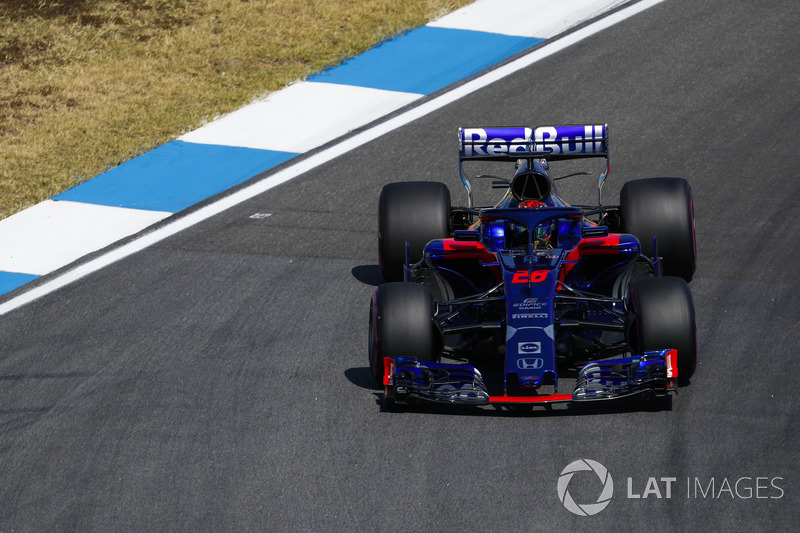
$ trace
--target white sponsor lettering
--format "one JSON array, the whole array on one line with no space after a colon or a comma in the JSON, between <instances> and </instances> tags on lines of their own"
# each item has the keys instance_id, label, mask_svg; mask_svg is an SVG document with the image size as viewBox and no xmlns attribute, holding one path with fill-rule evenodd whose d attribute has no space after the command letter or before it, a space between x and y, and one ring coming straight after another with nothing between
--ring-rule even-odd
<instances>
[{"instance_id":1,"label":"white sponsor lettering","mask_svg":"<svg viewBox=\"0 0 800 533\"><path fill-rule=\"evenodd\" d=\"M560 145L557 143L558 133L555 127L539 127L534 130L534 134L535 150L553 153L553 154L557 154L561 152Z\"/></svg>"},{"instance_id":2,"label":"white sponsor lettering","mask_svg":"<svg viewBox=\"0 0 800 533\"><path fill-rule=\"evenodd\" d=\"M536 128L533 133L534 145L534 150L554 154L562 154L566 155L590 153L603 153L604 139L604 125L584 125L583 130L583 135L579 135L580 127L563 126L560 132L558 127L544 126Z\"/></svg>"},{"instance_id":3,"label":"white sponsor lettering","mask_svg":"<svg viewBox=\"0 0 800 533\"><path fill-rule=\"evenodd\" d=\"M514 303L513 307L524 311L529 310L539 310L545 308L547 304L546 301L541 301L537 298L527 298L520 302Z\"/></svg>"},{"instance_id":4,"label":"white sponsor lettering","mask_svg":"<svg viewBox=\"0 0 800 533\"><path fill-rule=\"evenodd\" d=\"M519 342L518 345L518 353L523 354L541 354L541 342Z\"/></svg>"},{"instance_id":5,"label":"white sponsor lettering","mask_svg":"<svg viewBox=\"0 0 800 533\"><path fill-rule=\"evenodd\" d=\"M465 141L464 151L466 156L487 156L486 152L482 150L480 145L476 145L475 143L486 143L487 135L484 129L480 128L472 128L463 130L464 143Z\"/></svg>"},{"instance_id":6,"label":"white sponsor lettering","mask_svg":"<svg viewBox=\"0 0 800 533\"><path fill-rule=\"evenodd\" d=\"M549 315L546 313L522 313L518 314L513 314L511 319L546 319Z\"/></svg>"},{"instance_id":7,"label":"white sponsor lettering","mask_svg":"<svg viewBox=\"0 0 800 533\"><path fill-rule=\"evenodd\" d=\"M467 128L462 130L464 157L502 156L510 153L523 152L527 150L529 140L525 137L514 137L509 139L502 137L494 137L489 140L487 130L483 128ZM531 132L530 128L524 128L524 134L529 138ZM511 130L506 132L510 134Z\"/></svg>"}]
</instances>

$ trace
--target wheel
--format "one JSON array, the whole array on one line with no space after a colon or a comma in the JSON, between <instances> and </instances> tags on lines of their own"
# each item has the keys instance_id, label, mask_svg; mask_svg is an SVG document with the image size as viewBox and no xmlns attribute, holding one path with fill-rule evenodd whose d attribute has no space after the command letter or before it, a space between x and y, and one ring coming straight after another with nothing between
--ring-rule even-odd
<instances>
[{"instance_id":1,"label":"wheel","mask_svg":"<svg viewBox=\"0 0 800 533\"><path fill-rule=\"evenodd\" d=\"M448 280L437 270L424 268L415 279L415 281L423 284L429 289L435 302L445 302L455 299L454 291Z\"/></svg>"},{"instance_id":2,"label":"wheel","mask_svg":"<svg viewBox=\"0 0 800 533\"><path fill-rule=\"evenodd\" d=\"M681 382L686 382L695 372L697 361L696 326L694 305L689 287L685 280L677 277L658 277L639 280L631 288L629 294L629 317L628 342L634 354L639 355L651 350L678 349L678 377Z\"/></svg>"},{"instance_id":3,"label":"wheel","mask_svg":"<svg viewBox=\"0 0 800 533\"><path fill-rule=\"evenodd\" d=\"M421 260L424 247L428 242L434 239L447 237L450 233L449 227L451 203L450 191L445 184L437 182L400 182L385 185L380 193L378 218L379 248L379 258L381 273L386 281L401 281L403 277L403 266L405 258L405 242L409 243L410 260L412 264Z\"/></svg>"},{"instance_id":4,"label":"wheel","mask_svg":"<svg viewBox=\"0 0 800 533\"><path fill-rule=\"evenodd\" d=\"M434 322L434 306L430 291L425 285L407 282L396 282L380 285L373 295L370 308L369 347L369 362L372 375L378 385L383 385L383 357L415 357L422 361L439 361L440 345L437 341L438 332Z\"/></svg>"},{"instance_id":5,"label":"wheel","mask_svg":"<svg viewBox=\"0 0 800 533\"><path fill-rule=\"evenodd\" d=\"M643 254L653 257L653 236L657 237L658 254L663 258L663 273L667 276L678 276L690 282L696 268L696 253L693 202L691 188L687 181L681 178L671 178L666 177L636 180L625 183L620 194L620 210L623 232L636 236L640 242Z\"/></svg>"}]
</instances>

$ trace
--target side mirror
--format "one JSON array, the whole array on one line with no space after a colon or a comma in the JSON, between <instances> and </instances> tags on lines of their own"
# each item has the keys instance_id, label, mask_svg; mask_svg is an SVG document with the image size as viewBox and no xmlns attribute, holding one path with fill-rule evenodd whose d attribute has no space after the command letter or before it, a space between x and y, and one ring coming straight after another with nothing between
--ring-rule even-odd
<instances>
[{"instance_id":1,"label":"side mirror","mask_svg":"<svg viewBox=\"0 0 800 533\"><path fill-rule=\"evenodd\" d=\"M480 241L480 232L472 230L455 230L454 233L454 240L459 241L476 242Z\"/></svg>"}]
</instances>

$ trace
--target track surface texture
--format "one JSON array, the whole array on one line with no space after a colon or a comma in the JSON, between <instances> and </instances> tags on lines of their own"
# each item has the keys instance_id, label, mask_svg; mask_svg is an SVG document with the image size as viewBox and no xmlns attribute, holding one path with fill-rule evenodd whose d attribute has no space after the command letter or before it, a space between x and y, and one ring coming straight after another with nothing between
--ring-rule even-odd
<instances>
[{"instance_id":1,"label":"track surface texture","mask_svg":"<svg viewBox=\"0 0 800 533\"><path fill-rule=\"evenodd\" d=\"M621 524L632 530L794 530L800 518L798 473L797 329L800 324L799 250L795 227L800 217L800 97L800 40L797 35L800 6L795 0L668 0L623 23L233 209L0 318L0 531L406 531L617 530ZM449 185L456 205L466 201L456 170L456 129L460 126L523 125L608 122L611 134L612 172L603 197L614 204L625 180L662 175L687 177L694 190L699 267L691 285L697 309L700 365L693 379L670 404L629 403L517 413L483 408L382 411L366 365L368 301L378 282L376 212L380 187L393 180L442 180ZM601 513L582 518L562 506L556 488L563 467L585 457L607 466L615 482L614 498ZM595 199L595 178L560 181L561 194L577 203ZM583 474L568 487L575 501L594 503L601 485ZM652 476L661 490L641 498ZM676 477L668 499L662 477Z\"/></svg>"}]
</instances>

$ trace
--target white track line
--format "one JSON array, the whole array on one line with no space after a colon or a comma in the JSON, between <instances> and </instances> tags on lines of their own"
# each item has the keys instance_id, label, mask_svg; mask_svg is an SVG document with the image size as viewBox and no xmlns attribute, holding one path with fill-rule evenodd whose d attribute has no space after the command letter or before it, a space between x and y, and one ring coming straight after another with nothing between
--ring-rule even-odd
<instances>
[{"instance_id":1,"label":"white track line","mask_svg":"<svg viewBox=\"0 0 800 533\"><path fill-rule=\"evenodd\" d=\"M644 0L603 18L583 28L545 45L515 60L469 82L403 113L260 180L230 195L175 220L126 244L105 253L25 292L0 305L0 315L3 315L127 257L290 180L409 123L529 66L664 1L660 0Z\"/></svg>"}]
</instances>

